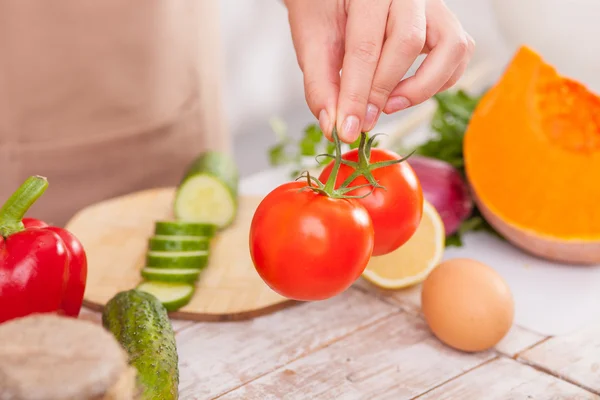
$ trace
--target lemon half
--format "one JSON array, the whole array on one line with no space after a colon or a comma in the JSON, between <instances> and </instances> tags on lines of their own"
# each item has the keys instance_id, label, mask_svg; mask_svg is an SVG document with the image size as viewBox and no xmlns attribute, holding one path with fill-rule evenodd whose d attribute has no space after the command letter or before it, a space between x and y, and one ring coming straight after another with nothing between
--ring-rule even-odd
<instances>
[{"instance_id":1,"label":"lemon half","mask_svg":"<svg viewBox=\"0 0 600 400\"><path fill-rule=\"evenodd\" d=\"M445 230L442 220L435 208L428 202L424 200L423 214L420 224L413 236L402 246L393 252L382 256L372 257L362 275L367 280L377 286L388 289L396 289L408 287L422 282L441 260L443 255L445 244Z\"/></svg>"}]
</instances>

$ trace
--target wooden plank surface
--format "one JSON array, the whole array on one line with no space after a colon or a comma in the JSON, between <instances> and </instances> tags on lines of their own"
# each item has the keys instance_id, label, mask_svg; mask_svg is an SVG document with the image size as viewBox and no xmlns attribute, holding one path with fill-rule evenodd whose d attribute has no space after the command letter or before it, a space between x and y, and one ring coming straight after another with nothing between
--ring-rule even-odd
<instances>
[{"instance_id":1,"label":"wooden plank surface","mask_svg":"<svg viewBox=\"0 0 600 400\"><path fill-rule=\"evenodd\" d=\"M340 399L344 400L381 399L459 399L463 400L528 399L597 399L599 371L600 326L563 338L546 339L516 326L494 351L470 354L455 351L443 345L432 336L419 312L418 287L394 294L373 292L363 284L359 283L340 296L323 302L308 303L249 321L212 323L196 323L174 319L180 362L180 399L266 399ZM100 322L100 314L84 309L80 317ZM511 356L522 352L516 361L503 357L501 353ZM535 368L523 364L532 363Z\"/></svg>"},{"instance_id":2,"label":"wooden plank surface","mask_svg":"<svg viewBox=\"0 0 600 400\"><path fill-rule=\"evenodd\" d=\"M357 290L350 289L341 295L326 301L303 304L280 312L247 321L216 323L199 323L180 332L177 337L178 349L180 357L180 391L182 399L212 399L236 388L335 341L392 314L400 312L397 308L382 302Z\"/></svg>"},{"instance_id":3,"label":"wooden plank surface","mask_svg":"<svg viewBox=\"0 0 600 400\"><path fill-rule=\"evenodd\" d=\"M363 279L361 279L354 285L359 289L372 294L383 301L398 305L404 310L415 315L421 316L421 285L416 285L402 290L390 291L382 290L375 287ZM527 330L516 325L514 325L502 341L495 347L499 353L512 357L542 341L546 338L543 335Z\"/></svg>"},{"instance_id":4,"label":"wooden plank surface","mask_svg":"<svg viewBox=\"0 0 600 400\"><path fill-rule=\"evenodd\" d=\"M521 354L519 359L552 374L574 383L596 393L600 394L600 324L588 328L566 336L551 338L537 346Z\"/></svg>"},{"instance_id":5,"label":"wooden plank surface","mask_svg":"<svg viewBox=\"0 0 600 400\"><path fill-rule=\"evenodd\" d=\"M537 400L598 400L598 396L574 385L507 358L500 357L417 398L421 400L522 400L528 399Z\"/></svg>"},{"instance_id":6,"label":"wooden plank surface","mask_svg":"<svg viewBox=\"0 0 600 400\"><path fill-rule=\"evenodd\" d=\"M86 250L88 258L88 275L84 304L99 311L117 292L136 287L141 281L140 270L144 267L149 237L153 234L155 221L172 219L173 188L162 188L142 191L95 204L81 211L67 224L67 228L79 238ZM277 294L266 285L255 270L248 247L248 234L254 212L263 196L241 196L239 200L238 213L234 224L216 235L211 243L209 263L196 284L196 292L189 304L171 315L176 318L203 321L246 319L275 311L296 303Z\"/></svg>"},{"instance_id":7,"label":"wooden plank surface","mask_svg":"<svg viewBox=\"0 0 600 400\"><path fill-rule=\"evenodd\" d=\"M491 400L516 399L597 399L599 347L600 326L567 337L548 339L521 354L517 362L494 351L470 354L455 351L443 345L432 336L419 314L401 310L395 303L388 303L363 289L352 288L340 296L323 302L308 303L249 321L213 323L194 323L190 321L173 320L180 357L180 399L282 399L295 400L312 399L373 400L432 399ZM514 328L514 339L509 339L520 346L532 340L531 333ZM84 309L80 317L100 322L100 314ZM534 364L536 368L525 365L519 361Z\"/></svg>"},{"instance_id":8,"label":"wooden plank surface","mask_svg":"<svg viewBox=\"0 0 600 400\"><path fill-rule=\"evenodd\" d=\"M262 377L222 397L223 400L242 399L252 400L273 399L324 399L387 399L394 400L411 399L420 394L495 357L495 352L484 352L476 354L468 354L454 351L444 346L432 336L422 320L405 312L392 315L322 349Z\"/></svg>"}]
</instances>

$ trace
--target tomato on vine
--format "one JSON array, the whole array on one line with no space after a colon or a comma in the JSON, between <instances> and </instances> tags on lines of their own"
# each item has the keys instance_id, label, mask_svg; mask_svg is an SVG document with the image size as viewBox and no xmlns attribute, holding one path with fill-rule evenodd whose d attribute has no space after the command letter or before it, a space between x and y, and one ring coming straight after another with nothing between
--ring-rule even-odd
<instances>
[{"instance_id":1,"label":"tomato on vine","mask_svg":"<svg viewBox=\"0 0 600 400\"><path fill-rule=\"evenodd\" d=\"M364 132L361 136L361 144L358 149L351 150L342 155L342 164L337 173L335 187L352 187L356 189L346 193L359 197L357 201L361 203L368 212L372 220L374 228L374 242L373 256L383 255L392 252L408 241L418 228L422 216L423 204L423 193L419 180L410 165L397 154L389 150L376 148L371 150L373 141L376 135L367 140ZM329 180L336 161L332 161L324 168L319 177L321 181Z\"/></svg>"},{"instance_id":2,"label":"tomato on vine","mask_svg":"<svg viewBox=\"0 0 600 400\"><path fill-rule=\"evenodd\" d=\"M256 270L268 286L284 297L302 301L323 300L334 296L344 291L361 276L371 257L374 243L373 224L366 210L360 205L355 196L346 194L356 188L334 188L336 175L341 163L341 147L337 132L333 133L337 153L331 177L325 184L307 173L303 176L306 180L286 183L273 190L262 200L254 214L249 235L250 252Z\"/></svg>"},{"instance_id":3,"label":"tomato on vine","mask_svg":"<svg viewBox=\"0 0 600 400\"><path fill-rule=\"evenodd\" d=\"M286 183L276 188L263 199L254 214L249 235L250 252L255 268L265 283L282 296L303 301L328 299L344 291L362 274L372 255L380 255L395 250L410 238L416 230L421 218L423 203L423 196L418 179L408 164L394 153L380 149L371 150L374 137L367 141L365 132L361 136L359 148L342 155L340 141L334 128L335 155L326 155L335 159L324 170L318 180L307 173L303 176L307 180Z\"/></svg>"},{"instance_id":4,"label":"tomato on vine","mask_svg":"<svg viewBox=\"0 0 600 400\"><path fill-rule=\"evenodd\" d=\"M373 247L373 227L369 216L365 209L353 199L337 198L324 195L309 188L308 183L304 182L292 182L281 185L264 198L254 214L250 232L250 252L257 271L263 280L276 292L285 297L303 301L328 299L344 291L362 274L370 258Z\"/></svg>"}]
</instances>

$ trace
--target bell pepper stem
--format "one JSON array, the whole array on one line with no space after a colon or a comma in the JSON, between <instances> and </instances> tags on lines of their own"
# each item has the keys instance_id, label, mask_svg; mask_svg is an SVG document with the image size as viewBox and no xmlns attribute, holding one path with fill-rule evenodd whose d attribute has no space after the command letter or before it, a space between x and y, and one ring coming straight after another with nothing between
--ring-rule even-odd
<instances>
[{"instance_id":1,"label":"bell pepper stem","mask_svg":"<svg viewBox=\"0 0 600 400\"><path fill-rule=\"evenodd\" d=\"M7 237L13 234L24 230L24 226L22 220L29 209L42 194L44 193L48 186L48 182L46 178L41 176L32 176L27 179L9 198L0 209L0 235Z\"/></svg>"}]
</instances>

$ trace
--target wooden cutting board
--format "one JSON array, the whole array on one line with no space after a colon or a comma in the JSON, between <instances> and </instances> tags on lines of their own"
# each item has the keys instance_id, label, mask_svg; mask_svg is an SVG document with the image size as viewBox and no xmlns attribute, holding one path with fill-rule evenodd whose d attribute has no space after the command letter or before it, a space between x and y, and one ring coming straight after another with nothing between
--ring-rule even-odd
<instances>
[{"instance_id":1,"label":"wooden cutting board","mask_svg":"<svg viewBox=\"0 0 600 400\"><path fill-rule=\"evenodd\" d=\"M143 266L148 238L152 235L155 220L172 219L173 187L143 191L105 201L83 209L70 220L66 227L79 238L85 248L88 259L88 274L84 305L99 311L116 293L133 288L141 281L140 271ZM277 294L264 283L254 268L249 252L248 237L252 216L263 196L241 196L239 200L238 214L235 223L213 239L209 264L200 277L194 297L188 305L170 315L175 318L203 321L215 321L247 319L278 310L296 303Z\"/></svg>"}]
</instances>

